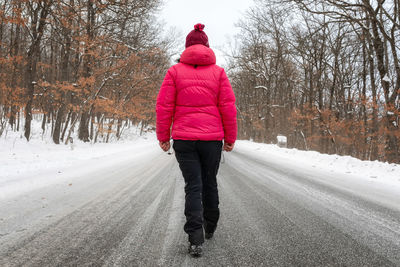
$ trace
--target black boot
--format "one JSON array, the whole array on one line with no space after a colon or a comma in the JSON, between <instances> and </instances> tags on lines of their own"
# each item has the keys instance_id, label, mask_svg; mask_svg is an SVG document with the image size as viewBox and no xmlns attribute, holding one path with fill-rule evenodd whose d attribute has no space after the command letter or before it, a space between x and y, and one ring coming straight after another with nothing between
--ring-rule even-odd
<instances>
[{"instance_id":1,"label":"black boot","mask_svg":"<svg viewBox=\"0 0 400 267\"><path fill-rule=\"evenodd\" d=\"M211 239L213 237L213 233L211 232L209 233L205 232L205 239Z\"/></svg>"},{"instance_id":2,"label":"black boot","mask_svg":"<svg viewBox=\"0 0 400 267\"><path fill-rule=\"evenodd\" d=\"M194 257L198 257L202 256L203 251L202 249L202 245L195 245L191 243L189 243L188 251L190 255Z\"/></svg>"}]
</instances>

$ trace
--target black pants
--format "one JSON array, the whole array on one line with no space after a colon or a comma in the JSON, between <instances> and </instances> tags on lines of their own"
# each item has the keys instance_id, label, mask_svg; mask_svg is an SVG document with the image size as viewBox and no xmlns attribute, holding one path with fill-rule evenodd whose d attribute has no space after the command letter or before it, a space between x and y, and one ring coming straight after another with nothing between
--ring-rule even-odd
<instances>
[{"instance_id":1,"label":"black pants","mask_svg":"<svg viewBox=\"0 0 400 267\"><path fill-rule=\"evenodd\" d=\"M201 244L204 242L203 223L205 232L214 232L216 228L219 217L219 201L216 176L218 171L221 155L222 145L222 141L200 141L174 140L173 146L178 163L185 181L185 209L186 223L183 230L189 235L189 241L193 244Z\"/></svg>"}]
</instances>

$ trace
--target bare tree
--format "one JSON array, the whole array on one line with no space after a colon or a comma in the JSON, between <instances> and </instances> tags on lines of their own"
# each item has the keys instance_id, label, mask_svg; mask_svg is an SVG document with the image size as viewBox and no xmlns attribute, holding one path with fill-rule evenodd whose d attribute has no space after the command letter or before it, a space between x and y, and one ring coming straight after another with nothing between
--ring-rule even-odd
<instances>
[{"instance_id":1,"label":"bare tree","mask_svg":"<svg viewBox=\"0 0 400 267\"><path fill-rule=\"evenodd\" d=\"M354 1L299 1L295 0L279 1L266 1L258 0L254 9L250 10L239 26L242 30L239 49L232 54L231 73L237 93L240 118L239 122L242 128L239 132L243 137L273 143L275 136L279 133L289 136L289 146L307 149L313 149L326 153L335 153L351 155L365 159L378 159L398 162L400 132L398 128L399 118L398 65L399 39L399 2L352 0Z\"/></svg>"}]
</instances>

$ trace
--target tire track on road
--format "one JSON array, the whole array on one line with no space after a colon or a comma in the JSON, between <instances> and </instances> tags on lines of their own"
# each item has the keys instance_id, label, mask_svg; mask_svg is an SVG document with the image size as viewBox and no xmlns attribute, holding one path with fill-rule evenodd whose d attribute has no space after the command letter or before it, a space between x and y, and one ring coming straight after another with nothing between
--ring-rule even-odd
<instances>
[{"instance_id":1,"label":"tire track on road","mask_svg":"<svg viewBox=\"0 0 400 267\"><path fill-rule=\"evenodd\" d=\"M150 163L125 168L117 174L122 178L106 184L107 188L88 188L81 191L88 196L73 211L69 210L58 220L37 230L9 234L16 239L12 243L0 246L0 266L317 266L393 266L398 265L399 245L379 235L397 226L393 220L398 214L375 213L376 206L366 204L358 198L313 181L299 172L294 176L282 166L282 170L276 170L277 166L270 168L267 163L254 160L248 156L233 152L226 155L225 163L221 164L218 180L220 196L221 218L214 238L204 243L204 256L198 259L191 258L187 253L187 237L183 230L184 221L184 182L176 160L165 154L157 154ZM363 226L368 215L360 214L360 209L373 213L370 229ZM379 227L378 222L388 222L386 226L372 232L373 225ZM380 238L367 240L375 235ZM359 237L360 232L368 235ZM362 218L357 223L356 218Z\"/></svg>"}]
</instances>

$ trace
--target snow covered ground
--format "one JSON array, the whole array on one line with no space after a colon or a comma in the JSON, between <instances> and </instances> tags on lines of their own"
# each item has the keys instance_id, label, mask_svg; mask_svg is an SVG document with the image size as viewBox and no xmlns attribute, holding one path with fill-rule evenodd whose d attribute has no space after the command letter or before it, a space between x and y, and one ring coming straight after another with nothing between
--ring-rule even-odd
<instances>
[{"instance_id":1,"label":"snow covered ground","mask_svg":"<svg viewBox=\"0 0 400 267\"><path fill-rule=\"evenodd\" d=\"M154 132L142 137L132 133L126 140L109 144L101 143L95 145L76 141L73 145L54 145L50 138L41 139L37 137L28 142L17 133L9 133L0 138L0 199L22 193L52 184L66 181L67 177L71 177L71 172L93 171L97 169L129 161L143 159L150 160L159 150ZM246 141L237 141L235 151L254 156L262 160L285 165L296 166L301 169L329 172L336 176L345 184L346 179L363 180L367 183L373 183L379 186L397 188L400 193L400 165L380 162L363 161L347 156L327 155L312 151L302 151L294 149L279 148L275 145L263 144Z\"/></svg>"},{"instance_id":2,"label":"snow covered ground","mask_svg":"<svg viewBox=\"0 0 400 267\"><path fill-rule=\"evenodd\" d=\"M275 161L285 165L297 165L298 168L305 169L314 169L318 171L326 171L335 174L339 177L343 175L357 179L363 179L367 182L371 182L371 181L390 186L395 186L400 188L400 165L376 161L365 161L349 156L345 156L322 154L315 151L305 151L294 149L279 148L278 146L274 145L256 143L248 141L239 141L235 148L243 153L256 155L261 159L273 162Z\"/></svg>"},{"instance_id":3,"label":"snow covered ground","mask_svg":"<svg viewBox=\"0 0 400 267\"><path fill-rule=\"evenodd\" d=\"M149 152L149 147L153 147L153 152L157 144L155 134L149 133L144 136L139 136L139 129L133 128L125 136L125 140L111 143L101 143L93 144L76 141L72 144L64 145L55 145L49 136L42 136L39 134L40 130L35 128L41 127L39 123L33 123L35 136L34 134L28 143L21 133L9 131L7 134L0 137L0 199L19 194L35 189L56 183L64 182L67 178L73 176L73 171L80 172L84 171L89 172L138 158Z\"/></svg>"}]
</instances>

